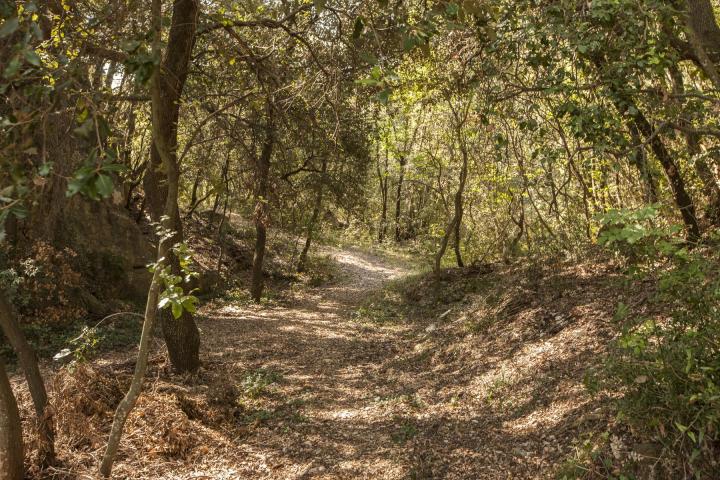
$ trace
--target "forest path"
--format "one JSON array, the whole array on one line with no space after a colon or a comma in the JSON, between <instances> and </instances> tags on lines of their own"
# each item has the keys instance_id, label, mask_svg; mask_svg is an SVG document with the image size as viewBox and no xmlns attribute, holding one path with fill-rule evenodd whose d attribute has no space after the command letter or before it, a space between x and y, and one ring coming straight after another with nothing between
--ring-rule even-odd
<instances>
[{"instance_id":1,"label":"forest path","mask_svg":"<svg viewBox=\"0 0 720 480\"><path fill-rule=\"evenodd\" d=\"M232 427L227 436L237 448L230 445L224 455L233 458L239 478L310 478L343 479L356 478L389 479L407 478L410 472L407 443L414 433L413 427L401 418L388 414L387 403L404 400L405 385L386 368L399 354L412 346L404 341L407 327L388 325L378 326L359 323L354 314L368 296L389 281L409 274L413 269L402 259L352 248L327 251L340 270L338 278L329 285L303 290L284 306L244 306L229 304L210 305L201 324L207 370L220 385L239 385L242 409L238 414L249 427Z\"/></svg>"}]
</instances>

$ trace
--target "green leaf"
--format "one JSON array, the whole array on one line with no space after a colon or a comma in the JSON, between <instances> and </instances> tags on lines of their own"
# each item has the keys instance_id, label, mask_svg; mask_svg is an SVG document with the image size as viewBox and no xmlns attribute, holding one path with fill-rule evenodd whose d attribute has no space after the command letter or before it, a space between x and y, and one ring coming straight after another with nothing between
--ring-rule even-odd
<instances>
[{"instance_id":1,"label":"green leaf","mask_svg":"<svg viewBox=\"0 0 720 480\"><path fill-rule=\"evenodd\" d=\"M43 177L45 177L49 175L52 170L53 164L53 162L45 162L40 166L38 170L38 174Z\"/></svg>"},{"instance_id":2,"label":"green leaf","mask_svg":"<svg viewBox=\"0 0 720 480\"><path fill-rule=\"evenodd\" d=\"M94 123L92 118L88 118L82 123L80 127L75 128L74 131L76 134L84 138L90 138L90 137L94 131Z\"/></svg>"},{"instance_id":3,"label":"green leaf","mask_svg":"<svg viewBox=\"0 0 720 480\"><path fill-rule=\"evenodd\" d=\"M459 5L453 2L450 2L446 7L446 12L448 16L453 17L457 16L459 12Z\"/></svg>"},{"instance_id":4,"label":"green leaf","mask_svg":"<svg viewBox=\"0 0 720 480\"><path fill-rule=\"evenodd\" d=\"M179 303L173 302L171 307L173 318L178 319L182 316L183 310L183 305Z\"/></svg>"},{"instance_id":5,"label":"green leaf","mask_svg":"<svg viewBox=\"0 0 720 480\"><path fill-rule=\"evenodd\" d=\"M34 50L30 49L28 49L23 52L25 60L29 63L34 66L39 67L42 65L42 61L40 57Z\"/></svg>"},{"instance_id":6,"label":"green leaf","mask_svg":"<svg viewBox=\"0 0 720 480\"><path fill-rule=\"evenodd\" d=\"M387 88L377 94L377 97L379 101L383 104L387 104L389 100L391 94L391 90Z\"/></svg>"},{"instance_id":7,"label":"green leaf","mask_svg":"<svg viewBox=\"0 0 720 480\"><path fill-rule=\"evenodd\" d=\"M102 165L101 170L107 172L121 172L126 171L128 167L126 165L114 163L107 163Z\"/></svg>"},{"instance_id":8,"label":"green leaf","mask_svg":"<svg viewBox=\"0 0 720 480\"><path fill-rule=\"evenodd\" d=\"M416 39L413 35L409 35L404 38L403 45L403 49L406 53L407 52L411 51L416 45Z\"/></svg>"},{"instance_id":9,"label":"green leaf","mask_svg":"<svg viewBox=\"0 0 720 480\"><path fill-rule=\"evenodd\" d=\"M324 10L326 6L326 0L313 0L313 2L315 6L316 9L320 11Z\"/></svg>"},{"instance_id":10,"label":"green leaf","mask_svg":"<svg viewBox=\"0 0 720 480\"><path fill-rule=\"evenodd\" d=\"M8 63L3 72L3 76L6 78L11 78L15 76L18 72L20 68L21 64L20 59L15 55Z\"/></svg>"},{"instance_id":11,"label":"green leaf","mask_svg":"<svg viewBox=\"0 0 720 480\"><path fill-rule=\"evenodd\" d=\"M107 198L112 195L114 189L112 179L108 176L103 174L99 174L95 182L95 187L98 194L105 198Z\"/></svg>"},{"instance_id":12,"label":"green leaf","mask_svg":"<svg viewBox=\"0 0 720 480\"><path fill-rule=\"evenodd\" d=\"M19 26L19 22L17 17L13 17L6 20L0 27L0 38L6 37L12 34L17 30Z\"/></svg>"}]
</instances>

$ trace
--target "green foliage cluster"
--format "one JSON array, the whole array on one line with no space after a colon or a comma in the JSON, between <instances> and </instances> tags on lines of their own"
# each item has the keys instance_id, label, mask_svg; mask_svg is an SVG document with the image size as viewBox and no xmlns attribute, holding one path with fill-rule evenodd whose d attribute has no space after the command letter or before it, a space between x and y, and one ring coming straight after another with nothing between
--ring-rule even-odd
<instances>
[{"instance_id":1,"label":"green foliage cluster","mask_svg":"<svg viewBox=\"0 0 720 480\"><path fill-rule=\"evenodd\" d=\"M279 382L283 379L280 373L273 370L261 368L250 372L245 375L241 383L241 389L244 396L252 399L260 397L270 386Z\"/></svg>"},{"instance_id":2,"label":"green foliage cluster","mask_svg":"<svg viewBox=\"0 0 720 480\"><path fill-rule=\"evenodd\" d=\"M165 288L160 295L158 303L158 308L163 309L170 308L172 314L175 319L179 319L184 312L195 313L199 299L193 293L198 289L192 289L186 293L184 286L188 285L191 281L199 275L193 268L193 263L192 252L185 243L177 243L171 249L172 255L176 256L179 262L180 273L173 273L172 266L168 265L165 258L161 258L149 267L150 271L154 272L159 269L160 278Z\"/></svg>"},{"instance_id":3,"label":"green foliage cluster","mask_svg":"<svg viewBox=\"0 0 720 480\"><path fill-rule=\"evenodd\" d=\"M635 281L649 280L658 286L651 299L663 311L661 315L635 315L626 304L619 304L615 319L622 333L608 359L599 381L594 387L623 394L618 403L619 419L631 427L639 437L649 436L663 447L658 464L668 468L668 476L691 471L695 478L710 478L717 469L718 442L720 438L720 343L720 259L717 254L716 238L709 246L696 245L692 248L678 236L678 229L674 227L658 227L657 209L650 207L636 211L617 211L609 213L601 222L609 228L599 236L603 243L626 258L630 267L630 280Z\"/></svg>"}]
</instances>

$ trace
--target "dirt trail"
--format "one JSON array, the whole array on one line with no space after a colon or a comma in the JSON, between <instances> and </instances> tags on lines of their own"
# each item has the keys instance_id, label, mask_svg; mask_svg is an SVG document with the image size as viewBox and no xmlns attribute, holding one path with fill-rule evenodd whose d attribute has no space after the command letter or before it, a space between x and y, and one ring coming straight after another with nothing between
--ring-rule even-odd
<instances>
[{"instance_id":1,"label":"dirt trail","mask_svg":"<svg viewBox=\"0 0 720 480\"><path fill-rule=\"evenodd\" d=\"M342 272L333 284L301 292L287 307L243 308L225 304L212 313L201 324L210 370L220 370L228 381L238 383L238 375L249 370L278 373L282 378L269 388L271 398L260 399L254 404L263 420L239 442L238 456L245 457L236 474L250 478L350 478L395 479L408 477L407 465L401 425L387 415L382 401L393 388L380 372L384 364L403 349L398 343L399 327L374 328L354 322L353 315L366 296L389 280L403 276L409 272L408 266L390 258L351 249L330 253Z\"/></svg>"},{"instance_id":2,"label":"dirt trail","mask_svg":"<svg viewBox=\"0 0 720 480\"><path fill-rule=\"evenodd\" d=\"M601 358L616 291L596 279L611 275L605 267L568 266L530 274L509 270L489 274L460 271L448 282L420 280L410 296L395 299L398 303L414 302L407 321L379 323L356 317L357 309L390 281L411 274L415 270L400 258L353 249L327 250L338 270L335 280L319 287L290 287L279 300L256 306L240 300L217 299L203 306L197 317L202 334L202 369L194 376L172 376L159 339L152 357L144 391L127 424L114 477L125 479L259 479L486 480L554 478L556 470L574 451L573 441L587 431L602 431L606 422L581 384L586 367ZM96 479L97 460L104 447L113 409L125 390L132 371L134 351L114 353L72 372L64 372L53 391L61 429L58 446L67 478ZM490 297L464 298L462 279L487 285L503 295L489 303ZM21 405L26 418L32 418L30 396L23 390ZM437 301L455 292L455 301Z\"/></svg>"}]
</instances>

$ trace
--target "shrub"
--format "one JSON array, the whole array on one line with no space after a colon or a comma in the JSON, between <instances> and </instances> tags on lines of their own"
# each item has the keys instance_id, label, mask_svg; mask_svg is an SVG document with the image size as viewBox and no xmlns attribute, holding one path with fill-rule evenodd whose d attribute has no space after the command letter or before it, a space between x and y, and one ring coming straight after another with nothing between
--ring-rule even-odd
<instances>
[{"instance_id":1,"label":"shrub","mask_svg":"<svg viewBox=\"0 0 720 480\"><path fill-rule=\"evenodd\" d=\"M69 248L58 249L40 240L34 244L26 257L22 258L12 267L0 272L0 283L10 293L12 301L18 310L23 323L28 324L55 326L67 326L85 316L86 312L81 305L77 293L82 284L82 278L75 266L77 254Z\"/></svg>"},{"instance_id":2,"label":"shrub","mask_svg":"<svg viewBox=\"0 0 720 480\"><path fill-rule=\"evenodd\" d=\"M604 231L599 241L628 260L630 279L652 279L657 287L650 300L662 307L663 317L632 316L628 307L620 303L615 317L621 332L606 364L599 386L609 391L622 393L618 406L619 420L629 426L633 434L661 444L660 463L670 472L692 472L696 478L706 478L717 469L720 435L720 267L716 248L689 247L679 236L677 227L657 227L655 217L658 209L651 207L638 211L614 211L603 218Z\"/></svg>"}]
</instances>

